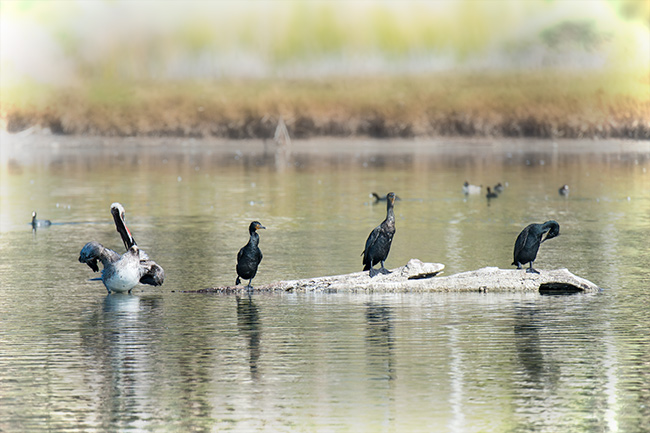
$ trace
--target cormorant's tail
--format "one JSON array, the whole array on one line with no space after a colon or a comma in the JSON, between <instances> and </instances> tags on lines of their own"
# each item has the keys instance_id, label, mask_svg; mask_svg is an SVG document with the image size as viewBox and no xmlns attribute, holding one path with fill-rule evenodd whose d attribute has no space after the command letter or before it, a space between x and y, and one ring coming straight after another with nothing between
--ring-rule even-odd
<instances>
[{"instance_id":1,"label":"cormorant's tail","mask_svg":"<svg viewBox=\"0 0 650 433\"><path fill-rule=\"evenodd\" d=\"M236 279L235 285L240 285L241 281L239 275Z\"/></svg>"}]
</instances>

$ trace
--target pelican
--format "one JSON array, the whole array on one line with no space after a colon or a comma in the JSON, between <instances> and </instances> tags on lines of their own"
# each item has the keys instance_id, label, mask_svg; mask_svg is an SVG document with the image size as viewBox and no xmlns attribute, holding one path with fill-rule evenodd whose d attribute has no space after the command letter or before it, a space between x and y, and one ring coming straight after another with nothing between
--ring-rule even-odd
<instances>
[{"instance_id":1,"label":"pelican","mask_svg":"<svg viewBox=\"0 0 650 433\"><path fill-rule=\"evenodd\" d=\"M115 222L116 228L121 237L126 249L125 253L121 255L95 241L88 242L80 251L79 262L87 264L94 272L99 272L98 261L102 263L103 267L101 280L109 293L114 292L122 293L129 292L139 283L157 286L162 285L164 281L164 270L147 255L144 251L140 250L124 221L125 210L120 203L112 203L111 208L111 213Z\"/></svg>"}]
</instances>

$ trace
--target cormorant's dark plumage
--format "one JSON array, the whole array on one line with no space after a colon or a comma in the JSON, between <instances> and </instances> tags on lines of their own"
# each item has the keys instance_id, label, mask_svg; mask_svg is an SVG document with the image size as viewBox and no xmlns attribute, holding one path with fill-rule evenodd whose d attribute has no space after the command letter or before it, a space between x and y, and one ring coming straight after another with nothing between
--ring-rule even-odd
<instances>
[{"instance_id":1,"label":"cormorant's dark plumage","mask_svg":"<svg viewBox=\"0 0 650 433\"><path fill-rule=\"evenodd\" d=\"M493 198L497 198L498 196L499 195L495 192L491 191L491 189L488 185L487 190L486 198L488 199L488 200Z\"/></svg>"},{"instance_id":2,"label":"cormorant's dark plumage","mask_svg":"<svg viewBox=\"0 0 650 433\"><path fill-rule=\"evenodd\" d=\"M547 240L558 236L560 228L556 221L551 220L541 224L531 224L524 228L517 238L514 247L514 260L512 264L517 266L517 269L522 269L522 264L531 263L526 272L531 273L540 273L532 267L541 243Z\"/></svg>"},{"instance_id":3,"label":"cormorant's dark plumage","mask_svg":"<svg viewBox=\"0 0 650 433\"><path fill-rule=\"evenodd\" d=\"M252 280L255 276L259 265L263 257L262 253L258 246L259 242L259 236L256 230L261 229L266 229L257 221L252 221L249 227L250 238L248 243L239 250L237 257L237 264L236 269L238 276L235 283L238 286L241 282L240 278L250 280L247 286L248 290L253 288L251 284Z\"/></svg>"},{"instance_id":4,"label":"cormorant's dark plumage","mask_svg":"<svg viewBox=\"0 0 650 433\"><path fill-rule=\"evenodd\" d=\"M393 208L396 197L394 193L390 192L387 196L387 216L383 222L371 232L366 242L365 249L362 254L363 256L364 271L369 270L370 278L380 272L386 274L390 272L384 266L384 262L388 256L395 231L395 217ZM379 270L374 269L373 266L378 263L382 263Z\"/></svg>"}]
</instances>

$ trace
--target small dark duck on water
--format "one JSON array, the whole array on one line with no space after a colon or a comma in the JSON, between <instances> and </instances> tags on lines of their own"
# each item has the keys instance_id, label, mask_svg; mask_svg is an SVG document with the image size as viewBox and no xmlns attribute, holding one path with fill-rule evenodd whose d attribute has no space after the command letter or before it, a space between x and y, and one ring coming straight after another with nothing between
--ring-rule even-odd
<instances>
[{"instance_id":1,"label":"small dark duck on water","mask_svg":"<svg viewBox=\"0 0 650 433\"><path fill-rule=\"evenodd\" d=\"M492 191L490 187L488 185L487 190L486 198L487 198L488 200L499 197L497 193Z\"/></svg>"},{"instance_id":2,"label":"small dark duck on water","mask_svg":"<svg viewBox=\"0 0 650 433\"><path fill-rule=\"evenodd\" d=\"M561 187L560 187L558 191L559 195L563 196L568 197L569 193L569 186L565 184Z\"/></svg>"},{"instance_id":3,"label":"small dark duck on water","mask_svg":"<svg viewBox=\"0 0 650 433\"><path fill-rule=\"evenodd\" d=\"M51 225L52 224L50 220L41 220L36 218L38 214L34 211L33 213L32 211L32 216L31 225L33 229L36 229L40 227L47 227Z\"/></svg>"},{"instance_id":4,"label":"small dark duck on water","mask_svg":"<svg viewBox=\"0 0 650 433\"><path fill-rule=\"evenodd\" d=\"M514 260L512 264L517 266L517 269L522 269L522 265L529 263L529 268L525 270L528 273L540 273L532 267L535 260L541 243L545 241L553 238L559 235L560 226L554 219L541 224L531 224L524 228L518 236L514 246Z\"/></svg>"}]
</instances>

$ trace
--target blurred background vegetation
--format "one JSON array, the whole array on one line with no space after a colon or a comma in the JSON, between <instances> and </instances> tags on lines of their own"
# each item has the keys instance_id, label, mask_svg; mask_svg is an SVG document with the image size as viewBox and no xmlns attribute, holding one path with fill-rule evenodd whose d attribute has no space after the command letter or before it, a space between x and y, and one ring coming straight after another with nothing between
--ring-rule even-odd
<instances>
[{"instance_id":1,"label":"blurred background vegetation","mask_svg":"<svg viewBox=\"0 0 650 433\"><path fill-rule=\"evenodd\" d=\"M525 0L376 1L173 1L165 2L117 0L77 1L4 1L0 2L2 119L5 128L15 132L35 125L59 133L219 136L241 138L270 136L281 115L294 136L333 135L411 136L418 135L614 136L650 138L650 0Z\"/></svg>"}]
</instances>

